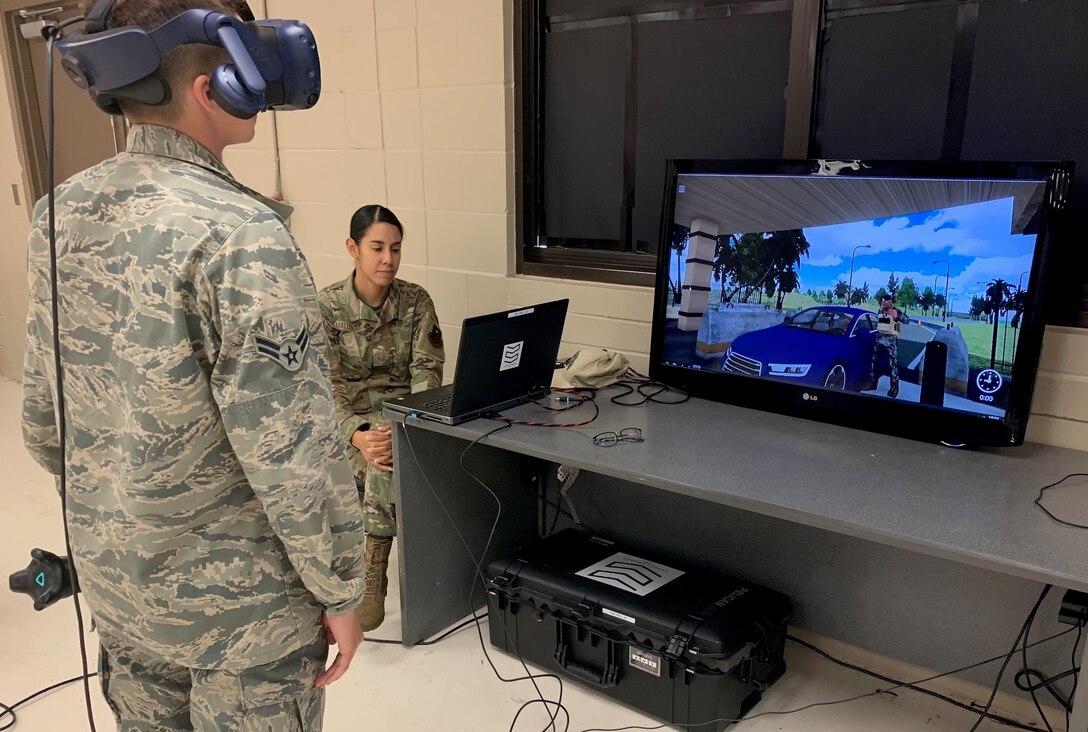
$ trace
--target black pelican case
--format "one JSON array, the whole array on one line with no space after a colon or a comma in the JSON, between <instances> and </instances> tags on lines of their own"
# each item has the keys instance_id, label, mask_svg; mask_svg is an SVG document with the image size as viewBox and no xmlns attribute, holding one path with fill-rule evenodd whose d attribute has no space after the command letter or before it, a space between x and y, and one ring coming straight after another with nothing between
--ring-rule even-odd
<instances>
[{"instance_id":1,"label":"black pelican case","mask_svg":"<svg viewBox=\"0 0 1088 732\"><path fill-rule=\"evenodd\" d=\"M763 692L783 674L785 633L792 610L790 599L779 592L628 548L572 528L488 566L490 641L495 647L529 662L563 673L649 715L696 732L719 732L745 715L760 699Z\"/></svg>"}]
</instances>

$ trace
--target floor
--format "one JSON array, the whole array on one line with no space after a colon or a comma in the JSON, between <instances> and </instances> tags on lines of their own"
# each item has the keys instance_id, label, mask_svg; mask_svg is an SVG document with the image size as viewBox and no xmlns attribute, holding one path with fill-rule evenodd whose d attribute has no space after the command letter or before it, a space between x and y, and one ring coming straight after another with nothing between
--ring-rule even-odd
<instances>
[{"instance_id":1,"label":"floor","mask_svg":"<svg viewBox=\"0 0 1088 732\"><path fill-rule=\"evenodd\" d=\"M444 732L545 731L549 720L540 703L528 708L511 728L518 707L536 696L531 683L500 684L485 659L475 629L469 627L435 646L407 649L397 645L364 644L347 676L329 689L325 729L334 732L353 730L440 730ZM840 668L791 643L787 652L788 671L745 720L730 729L739 732L916 732L968 732L977 716L909 690L786 714L781 712L870 693L881 683L859 673ZM63 540L58 501L51 480L31 459L22 447L19 424L21 390L18 383L0 379L0 461L8 475L4 489L7 509L0 525L0 569L4 574L24 567L34 546L62 553ZM46 686L80 674L80 660L71 600L37 614L26 597L0 591L0 702L12 704ZM561 698L570 715L569 724L561 715L556 732L581 732L601 728L657 729L660 722L613 703L594 692L567 681ZM87 728L82 686L74 683L19 710L15 732L79 732ZM392 569L389 616L384 626L371 635L376 638L397 638L399 630L395 565ZM92 680L97 730L107 732L116 729L111 715ZM487 648L498 669L507 678L523 674L517 660ZM555 680L544 680L540 687L551 699L557 696ZM980 732L1009 729L988 721L979 727ZM87 635L94 665L95 636ZM1 730L11 720L0 716Z\"/></svg>"}]
</instances>

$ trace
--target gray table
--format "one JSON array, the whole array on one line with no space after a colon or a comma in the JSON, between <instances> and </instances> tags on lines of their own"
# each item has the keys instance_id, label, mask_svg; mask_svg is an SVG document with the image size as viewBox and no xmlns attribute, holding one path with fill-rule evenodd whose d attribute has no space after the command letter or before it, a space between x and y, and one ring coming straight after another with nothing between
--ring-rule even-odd
<instances>
[{"instance_id":1,"label":"gray table","mask_svg":"<svg viewBox=\"0 0 1088 732\"><path fill-rule=\"evenodd\" d=\"M394 441L404 642L409 645L431 636L485 601L464 543L483 565L542 532L540 493L546 491L556 463L576 467L588 474L580 495L591 511L597 495L610 497L594 526L607 523L615 536L629 529L654 545L740 573L758 562L798 604L810 603L805 627L930 666L953 661L937 653L910 653L924 639L907 637L927 617L965 616L947 629L948 642L974 634L1010 632L964 649L972 654L1011 642L1026 612L1022 603L1037 594L1038 582L1088 592L1088 531L1058 525L1031 503L1040 486L1071 473L1088 472L1088 453L1032 444L1003 450L964 451L694 399L684 405L622 408L603 400L597 422L580 429L546 429L517 426L469 445L499 425L480 419L455 428L387 412L395 424ZM1088 523L1088 480L1054 491L1052 509L1078 523ZM647 442L604 449L592 445L594 433L626 427L641 427ZM1088 682L1078 687L1071 730L1088 731ZM513 419L555 422L553 415L528 404L506 414ZM897 637L892 641L886 616L876 628L850 629L869 624L873 615L908 615L891 624ZM979 610L957 606L956 594L970 595L975 584ZM1055 627L1044 617L1061 597L1058 591L1038 617L1043 628ZM875 597L890 591L905 594L883 607ZM489 544L489 534L499 508L503 512ZM791 547L788 557L775 555L777 546ZM759 545L760 562L751 560L751 546ZM742 537L744 544L729 544L728 536ZM755 569L746 578L765 580Z\"/></svg>"}]
</instances>

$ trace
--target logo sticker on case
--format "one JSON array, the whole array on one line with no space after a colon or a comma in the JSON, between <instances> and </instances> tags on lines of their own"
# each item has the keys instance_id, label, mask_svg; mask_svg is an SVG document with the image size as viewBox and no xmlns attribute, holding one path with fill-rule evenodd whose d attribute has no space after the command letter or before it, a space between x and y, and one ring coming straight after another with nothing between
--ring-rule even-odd
<instances>
[{"instance_id":1,"label":"logo sticker on case","mask_svg":"<svg viewBox=\"0 0 1088 732\"><path fill-rule=\"evenodd\" d=\"M618 553L583 570L576 574L642 597L646 596L684 574L683 571L675 569L624 553Z\"/></svg>"}]
</instances>

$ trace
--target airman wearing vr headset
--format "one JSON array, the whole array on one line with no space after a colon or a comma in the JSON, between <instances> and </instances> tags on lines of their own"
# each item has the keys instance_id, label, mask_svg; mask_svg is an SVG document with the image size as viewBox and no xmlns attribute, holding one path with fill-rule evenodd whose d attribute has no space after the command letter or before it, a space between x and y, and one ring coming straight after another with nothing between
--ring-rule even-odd
<instances>
[{"instance_id":1,"label":"airman wearing vr headset","mask_svg":"<svg viewBox=\"0 0 1088 732\"><path fill-rule=\"evenodd\" d=\"M66 72L107 112L126 114L133 124L125 152L71 178L56 189L61 354L66 397L67 518L80 586L101 634L101 684L121 730L321 730L325 686L342 676L363 637L352 612L363 596L363 518L333 406L322 321L311 271L284 223L288 210L237 183L222 163L223 148L253 139L256 114L267 109L304 109L316 103L321 88L317 49L308 27L296 21L255 21L241 0L98 0L89 10L86 29L57 43ZM30 237L30 290L23 421L25 443L37 460L54 475L62 471L54 382L48 214L44 200L37 207ZM325 669L332 643L339 645L337 659Z\"/></svg>"}]
</instances>

